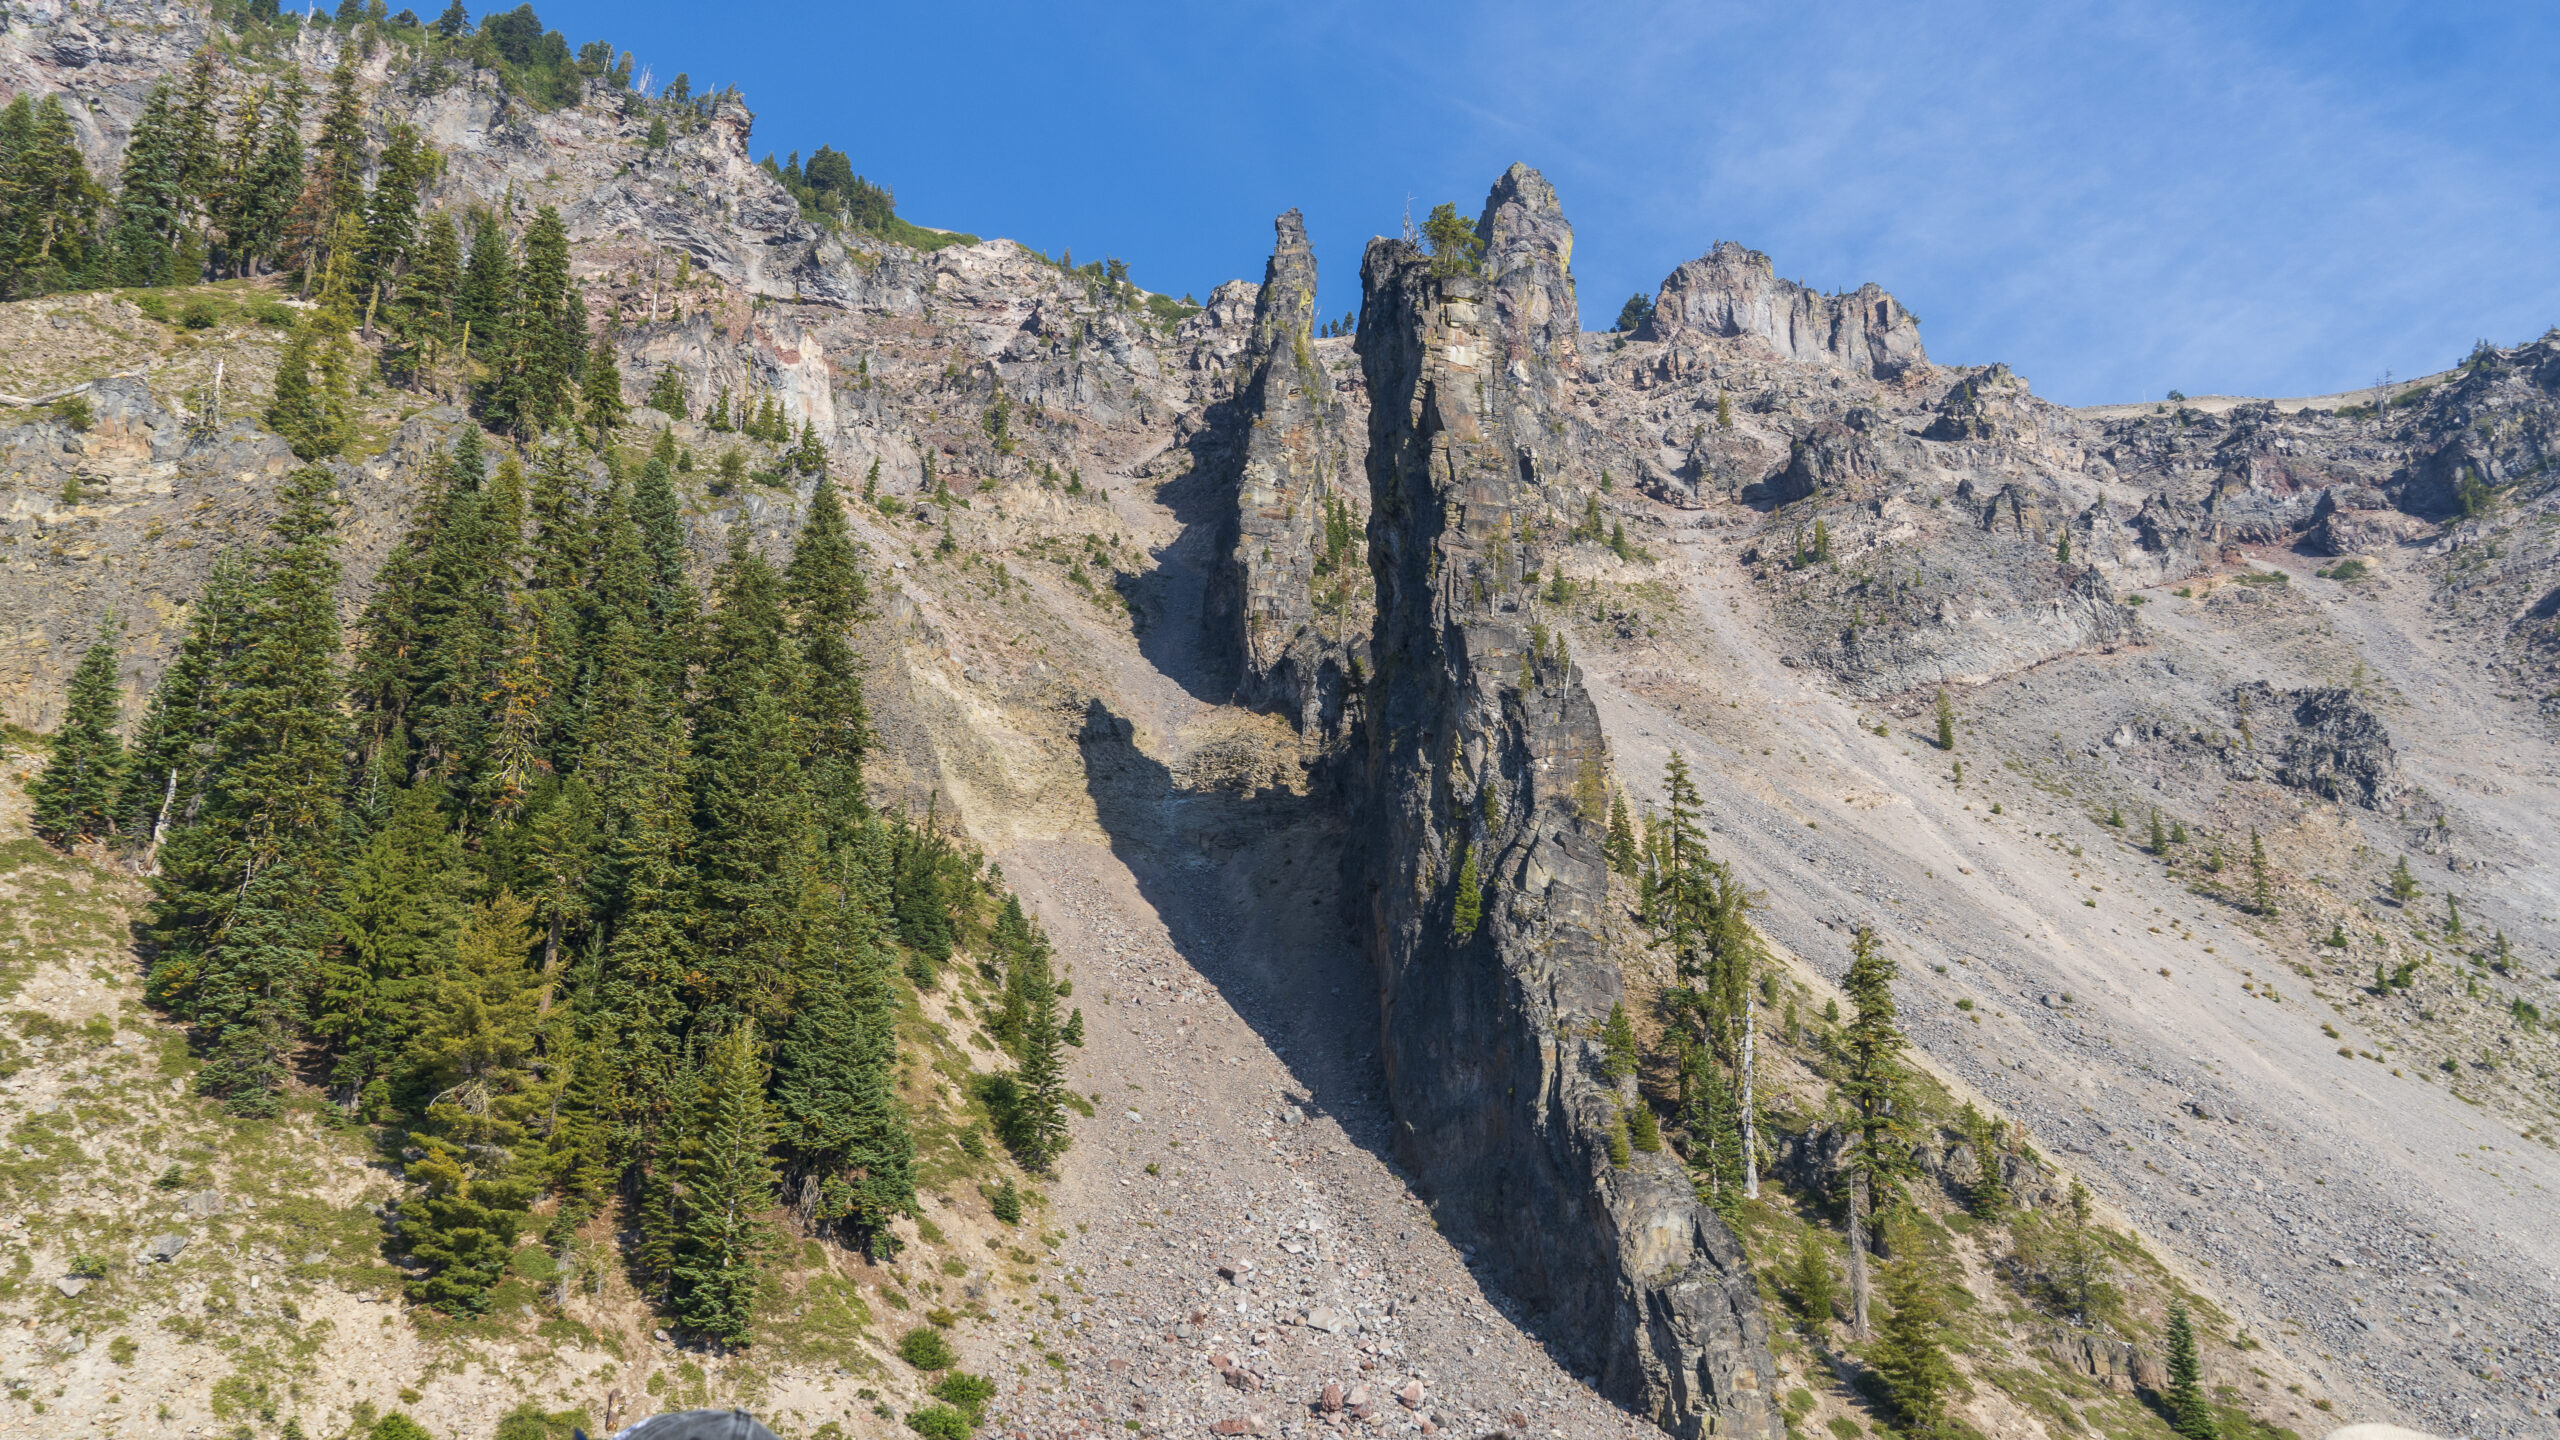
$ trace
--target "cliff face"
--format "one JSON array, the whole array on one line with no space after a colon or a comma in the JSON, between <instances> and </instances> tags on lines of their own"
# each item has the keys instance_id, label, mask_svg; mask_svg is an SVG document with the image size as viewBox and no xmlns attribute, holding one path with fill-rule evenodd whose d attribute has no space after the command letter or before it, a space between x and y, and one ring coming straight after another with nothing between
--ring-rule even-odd
<instances>
[{"instance_id":1,"label":"cliff face","mask_svg":"<svg viewBox=\"0 0 2560 1440\"><path fill-rule=\"evenodd\" d=\"M1611 1166L1605 1135L1625 1099L1604 1076L1597 1033L1623 988L1600 934L1608 882L1601 848L1606 747L1592 702L1530 598L1541 555L1532 522L1543 513L1531 427L1576 331L1567 224L1537 173L1515 166L1486 208L1484 273L1446 273L1408 242L1376 240L1365 255L1358 348L1369 390L1370 564L1377 588L1376 681L1367 689L1364 848L1351 873L1365 886L1369 942L1380 988L1383 1052L1399 1147L1459 1227L1485 1241L1509 1288L1547 1314L1552 1335L1602 1378L1603 1392L1681 1435L1777 1436L1766 1330L1737 1245L1670 1157L1638 1155L1626 1169ZM1459 895L1470 872L1483 894L1472 928Z\"/></svg>"},{"instance_id":2,"label":"cliff face","mask_svg":"<svg viewBox=\"0 0 2560 1440\"><path fill-rule=\"evenodd\" d=\"M1657 340L1752 338L1781 360L1830 366L1880 380L1928 365L1915 318L1892 297L1872 282L1847 295L1827 296L1794 282L1777 279L1768 256L1729 241L1718 243L1708 255L1682 264L1665 280L1642 339Z\"/></svg>"},{"instance_id":3,"label":"cliff face","mask_svg":"<svg viewBox=\"0 0 2560 1440\"><path fill-rule=\"evenodd\" d=\"M1257 297L1235 414L1233 514L1220 539L1221 562L1207 597L1210 633L1227 639L1238 651L1236 703L1286 716L1304 733L1330 729L1339 722L1348 675L1353 558L1343 544L1328 544L1328 525L1347 542L1349 522L1342 490L1349 466L1342 415L1312 333L1317 274L1300 213L1291 209L1276 219L1277 242Z\"/></svg>"}]
</instances>

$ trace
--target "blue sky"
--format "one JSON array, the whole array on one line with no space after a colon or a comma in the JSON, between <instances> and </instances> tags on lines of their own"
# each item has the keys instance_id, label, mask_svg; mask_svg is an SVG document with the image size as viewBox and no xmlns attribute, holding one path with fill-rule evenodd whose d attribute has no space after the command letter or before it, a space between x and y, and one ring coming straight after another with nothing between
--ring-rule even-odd
<instances>
[{"instance_id":1,"label":"blue sky","mask_svg":"<svg viewBox=\"0 0 2560 1440\"><path fill-rule=\"evenodd\" d=\"M1944 363L2004 361L2067 404L2154 398L2167 391L2313 395L2443 368L2481 337L2514 344L2560 321L2560 5L1942 4L1195 4L685 5L556 0L537 9L574 43L604 37L665 80L740 86L757 115L757 154L835 144L919 222L1129 261L1140 284L1177 294L1260 273L1277 210L1302 207L1318 250L1327 314L1354 308L1361 244L1442 199L1473 215L1493 177L1516 158L1547 173L1577 229L1576 269L1586 327L1605 328L1625 298L1725 237L1770 253L1780 274L1829 290L1876 280L1920 314L1930 355Z\"/></svg>"}]
</instances>

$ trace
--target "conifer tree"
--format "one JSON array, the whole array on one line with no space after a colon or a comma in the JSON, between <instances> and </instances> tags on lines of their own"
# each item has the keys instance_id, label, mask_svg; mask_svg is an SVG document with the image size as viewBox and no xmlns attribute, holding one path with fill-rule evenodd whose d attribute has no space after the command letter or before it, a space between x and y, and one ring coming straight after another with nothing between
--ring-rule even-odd
<instances>
[{"instance_id":1,"label":"conifer tree","mask_svg":"<svg viewBox=\"0 0 2560 1440\"><path fill-rule=\"evenodd\" d=\"M261 262L276 265L286 256L288 218L307 184L306 159L300 132L302 110L309 95L297 72L290 72L282 90L263 89L254 108L263 121L256 133L260 143L253 153L242 147L243 169L225 206L222 223L226 236L226 255L233 258L236 274L247 279Z\"/></svg>"},{"instance_id":2,"label":"conifer tree","mask_svg":"<svg viewBox=\"0 0 2560 1440\"><path fill-rule=\"evenodd\" d=\"M398 327L412 346L433 345L440 350L453 344L458 330L455 311L462 279L463 252L460 234L451 212L440 207L429 215L408 270L401 280L392 309Z\"/></svg>"},{"instance_id":3,"label":"conifer tree","mask_svg":"<svg viewBox=\"0 0 2560 1440\"><path fill-rule=\"evenodd\" d=\"M37 101L22 93L0 111L0 298L15 299L64 289L87 278L100 257L96 222L107 196L86 168L69 118L57 96Z\"/></svg>"},{"instance_id":4,"label":"conifer tree","mask_svg":"<svg viewBox=\"0 0 2560 1440\"><path fill-rule=\"evenodd\" d=\"M459 926L449 961L436 981L409 1057L429 1097L423 1107L427 1127L411 1132L411 1141L428 1152L410 1173L427 1184L427 1194L402 1209L402 1230L413 1254L431 1273L410 1285L413 1300L466 1314L483 1311L527 1219L541 1157L535 1136L548 1107L549 1089L535 1074L537 982L526 963L530 906L503 892L471 910Z\"/></svg>"},{"instance_id":5,"label":"conifer tree","mask_svg":"<svg viewBox=\"0 0 2560 1440\"><path fill-rule=\"evenodd\" d=\"M1787 1271L1787 1289L1800 1319L1819 1340L1833 1316L1835 1288L1834 1278L1819 1228L1808 1224L1801 1233Z\"/></svg>"},{"instance_id":6,"label":"conifer tree","mask_svg":"<svg viewBox=\"0 0 2560 1440\"><path fill-rule=\"evenodd\" d=\"M168 84L153 85L130 133L119 184L112 230L116 282L130 286L155 286L173 283L173 242L183 222L185 204L182 145Z\"/></svg>"},{"instance_id":7,"label":"conifer tree","mask_svg":"<svg viewBox=\"0 0 2560 1440\"><path fill-rule=\"evenodd\" d=\"M475 878L465 863L462 845L443 811L444 787L433 780L399 794L387 822L349 859L334 908L338 942L319 968L313 1031L338 1044L333 1079L358 1099L361 1115L370 1120L388 1119L395 1100L393 1088L412 1064L409 1049L433 1009L444 965L461 927Z\"/></svg>"},{"instance_id":8,"label":"conifer tree","mask_svg":"<svg viewBox=\"0 0 2560 1440\"><path fill-rule=\"evenodd\" d=\"M507 324L517 283L515 262L504 226L496 213L481 208L472 215L472 237L457 297L456 320L470 331L472 353L502 360L507 355Z\"/></svg>"},{"instance_id":9,"label":"conifer tree","mask_svg":"<svg viewBox=\"0 0 2560 1440\"><path fill-rule=\"evenodd\" d=\"M803 993L808 997L793 1016L776 1056L773 1092L781 1146L799 1183L817 1188L813 1217L834 1225L875 1256L896 1250L890 1221L915 1209L912 1138L895 1092L896 1042L889 959L858 894L845 893L834 904ZM849 859L843 871L850 891L857 868Z\"/></svg>"},{"instance_id":10,"label":"conifer tree","mask_svg":"<svg viewBox=\"0 0 2560 1440\"><path fill-rule=\"evenodd\" d=\"M582 420L600 450L613 432L625 421L628 409L622 397L622 377L611 345L600 345L590 353L585 364L582 394ZM649 402L654 405L658 398L654 391Z\"/></svg>"},{"instance_id":11,"label":"conifer tree","mask_svg":"<svg viewBox=\"0 0 2560 1440\"><path fill-rule=\"evenodd\" d=\"M822 832L829 846L842 844L864 815L862 757L870 737L859 660L849 636L867 608L868 590L833 480L822 473L811 496L808 519L801 527L785 579L800 648L801 676L799 707L811 792L819 808Z\"/></svg>"},{"instance_id":12,"label":"conifer tree","mask_svg":"<svg viewBox=\"0 0 2560 1440\"><path fill-rule=\"evenodd\" d=\"M2253 908L2261 918L2274 918L2276 910L2265 850L2257 829L2253 826L2251 832L2250 862L2253 886Z\"/></svg>"},{"instance_id":13,"label":"conifer tree","mask_svg":"<svg viewBox=\"0 0 2560 1440\"><path fill-rule=\"evenodd\" d=\"M1452 931L1456 939L1462 942L1470 938L1480 924L1482 913L1482 896L1477 869L1474 844L1470 841L1462 844L1452 910Z\"/></svg>"},{"instance_id":14,"label":"conifer tree","mask_svg":"<svg viewBox=\"0 0 2560 1440\"><path fill-rule=\"evenodd\" d=\"M1976 1172L1967 1197L1973 1211L1986 1218L1996 1218L2008 1202L2001 1152L2003 1125L1968 1102L1959 1112L1958 1125L1972 1151Z\"/></svg>"},{"instance_id":15,"label":"conifer tree","mask_svg":"<svg viewBox=\"0 0 2560 1440\"><path fill-rule=\"evenodd\" d=\"M673 1266L675 1311L682 1324L693 1333L729 1346L743 1346L750 1339L753 1305L761 1285L761 1263L774 1238L761 1216L772 1202L776 1177L769 1155L773 1134L764 1065L755 1027L749 1022L722 1035L711 1045L703 1069L703 1093L696 1107L697 1122L685 1145L683 1243Z\"/></svg>"},{"instance_id":16,"label":"conifer tree","mask_svg":"<svg viewBox=\"0 0 2560 1440\"><path fill-rule=\"evenodd\" d=\"M2190 1315L2182 1299L2172 1298L2169 1309L2166 1334L2168 1385L2161 1402L2175 1432L2186 1440L2217 1440L2218 1428L2203 1393L2199 1358Z\"/></svg>"},{"instance_id":17,"label":"conifer tree","mask_svg":"<svg viewBox=\"0 0 2560 1440\"><path fill-rule=\"evenodd\" d=\"M1942 751L1952 751L1955 744L1955 736L1952 705L1947 691L1941 686L1935 701L1935 713L1937 744Z\"/></svg>"},{"instance_id":18,"label":"conifer tree","mask_svg":"<svg viewBox=\"0 0 2560 1440\"><path fill-rule=\"evenodd\" d=\"M1613 791L1605 848L1610 869L1618 874L1633 877L1638 870L1638 853L1624 790Z\"/></svg>"},{"instance_id":19,"label":"conifer tree","mask_svg":"<svg viewBox=\"0 0 2560 1440\"><path fill-rule=\"evenodd\" d=\"M1053 990L1034 996L1023 1042L1023 1058L1014 1076L1018 1090L1009 1138L1026 1168L1043 1171L1067 1146L1064 1070Z\"/></svg>"},{"instance_id":20,"label":"conifer tree","mask_svg":"<svg viewBox=\"0 0 2560 1440\"><path fill-rule=\"evenodd\" d=\"M1854 1331L1862 1340L1868 1333L1867 1228L1879 1187L1899 1169L1907 1122L1901 1117L1898 1099L1903 1084L1899 1055L1904 1043L1890 986L1897 967L1882 952L1872 927L1861 925L1853 935L1851 964L1843 983L1853 1009L1841 1039L1842 1071L1838 1089L1853 1111L1848 1125L1854 1140L1848 1157L1849 1183L1850 1267Z\"/></svg>"},{"instance_id":21,"label":"conifer tree","mask_svg":"<svg viewBox=\"0 0 2560 1440\"><path fill-rule=\"evenodd\" d=\"M1085 1032L1081 1009L1077 1007L1071 1011L1067 1022L1060 1033L1064 1044L1081 1049L1085 1043Z\"/></svg>"},{"instance_id":22,"label":"conifer tree","mask_svg":"<svg viewBox=\"0 0 2560 1440\"><path fill-rule=\"evenodd\" d=\"M1902 1257L1886 1268L1884 1295L1887 1307L1870 1360L1884 1384L1907 1434L1921 1436L1945 1434L1946 1402L1956 1380L1944 1342L1950 1315L1925 1258L1906 1243L1894 1247Z\"/></svg>"},{"instance_id":23,"label":"conifer tree","mask_svg":"<svg viewBox=\"0 0 2560 1440\"><path fill-rule=\"evenodd\" d=\"M2075 1177L2068 1193L2065 1208L2066 1222L2056 1248L2055 1278L2060 1297L2078 1322L2086 1325L2108 1290L2103 1278L2103 1254L2093 1230L2092 1197L2084 1184Z\"/></svg>"},{"instance_id":24,"label":"conifer tree","mask_svg":"<svg viewBox=\"0 0 2560 1440\"><path fill-rule=\"evenodd\" d=\"M720 390L712 408L706 418L706 428L715 433L729 433L734 429L730 411L730 389L724 385Z\"/></svg>"},{"instance_id":25,"label":"conifer tree","mask_svg":"<svg viewBox=\"0 0 2560 1440\"><path fill-rule=\"evenodd\" d=\"M326 904L336 882L343 752L335 591L338 578L329 471L308 467L287 480L271 543L260 554L242 646L218 675L219 717L207 801L165 850L152 915L152 995L194 1023L207 1060L198 1085L244 1114L271 1114L327 927Z\"/></svg>"},{"instance_id":26,"label":"conifer tree","mask_svg":"<svg viewBox=\"0 0 2560 1440\"><path fill-rule=\"evenodd\" d=\"M688 578L684 525L672 481L677 451L670 431L662 429L632 489L631 512L645 558L645 577L649 588L648 617L654 633L666 642L669 662L680 664L688 648L700 603Z\"/></svg>"},{"instance_id":27,"label":"conifer tree","mask_svg":"<svg viewBox=\"0 0 2560 1440\"><path fill-rule=\"evenodd\" d=\"M1602 1031L1604 1058L1603 1071L1612 1082L1621 1082L1637 1073L1640 1058L1637 1039L1623 1002L1615 1002Z\"/></svg>"},{"instance_id":28,"label":"conifer tree","mask_svg":"<svg viewBox=\"0 0 2560 1440\"><path fill-rule=\"evenodd\" d=\"M715 1025L741 1014L777 1027L787 1015L815 898L820 849L786 698L795 687L780 601L780 581L740 525L732 528L729 557L719 577L720 607L712 617L713 645L706 676L708 695L695 726L698 859L702 957L697 973L696 1011Z\"/></svg>"},{"instance_id":29,"label":"conifer tree","mask_svg":"<svg viewBox=\"0 0 2560 1440\"><path fill-rule=\"evenodd\" d=\"M139 847L147 869L170 823L191 820L202 797L219 714L217 679L226 662L245 641L248 578L242 557L234 551L216 557L203 594L193 605L187 633L155 689L130 754L117 804L118 824L127 841Z\"/></svg>"},{"instance_id":30,"label":"conifer tree","mask_svg":"<svg viewBox=\"0 0 2560 1440\"><path fill-rule=\"evenodd\" d=\"M360 215L364 198L364 177L368 168L363 109L358 90L358 57L355 47L345 47L332 76L330 93L315 148L318 167L316 175L324 216L331 231L341 217Z\"/></svg>"},{"instance_id":31,"label":"conifer tree","mask_svg":"<svg viewBox=\"0 0 2560 1440\"><path fill-rule=\"evenodd\" d=\"M483 1313L527 1222L531 1186L507 1175L475 1176L462 1151L441 1136L414 1132L412 1138L426 1153L407 1167L408 1178L423 1185L423 1193L408 1200L400 1211L400 1231L411 1258L425 1273L407 1283L408 1297L416 1303L463 1315Z\"/></svg>"},{"instance_id":32,"label":"conifer tree","mask_svg":"<svg viewBox=\"0 0 2560 1440\"><path fill-rule=\"evenodd\" d=\"M354 360L339 317L325 307L306 316L296 327L278 363L266 424L285 439L299 459L314 460L338 454L353 437L355 427L351 389Z\"/></svg>"},{"instance_id":33,"label":"conifer tree","mask_svg":"<svg viewBox=\"0 0 2560 1440\"><path fill-rule=\"evenodd\" d=\"M2419 886L2410 870L2407 856L2403 854L2398 860L2389 878L2389 893L2395 902L2404 906L2419 893Z\"/></svg>"},{"instance_id":34,"label":"conifer tree","mask_svg":"<svg viewBox=\"0 0 2560 1440\"><path fill-rule=\"evenodd\" d=\"M1640 1153L1658 1153L1662 1148L1662 1138L1658 1120L1650 1104L1640 1096L1628 1114L1628 1131L1632 1149Z\"/></svg>"},{"instance_id":35,"label":"conifer tree","mask_svg":"<svg viewBox=\"0 0 2560 1440\"><path fill-rule=\"evenodd\" d=\"M43 771L27 786L36 834L60 846L103 837L113 829L126 755L117 731L122 718L112 620L101 625L100 638L86 651L68 683L65 714L51 738L49 758Z\"/></svg>"},{"instance_id":36,"label":"conifer tree","mask_svg":"<svg viewBox=\"0 0 2560 1440\"><path fill-rule=\"evenodd\" d=\"M587 350L583 301L569 280L568 237L557 208L545 205L524 233L521 264L501 319L504 341L488 402L491 415L524 437L536 434L563 418L577 392Z\"/></svg>"},{"instance_id":37,"label":"conifer tree","mask_svg":"<svg viewBox=\"0 0 2560 1440\"><path fill-rule=\"evenodd\" d=\"M900 941L907 946L915 963L909 973L921 986L931 986L936 966L950 957L952 940L949 890L945 874L946 847L929 818L923 826L900 824L895 848L891 895L891 910Z\"/></svg>"},{"instance_id":38,"label":"conifer tree","mask_svg":"<svg viewBox=\"0 0 2560 1440\"><path fill-rule=\"evenodd\" d=\"M687 418L688 411L683 377L677 366L670 364L661 368L644 403L672 419L681 420Z\"/></svg>"},{"instance_id":39,"label":"conifer tree","mask_svg":"<svg viewBox=\"0 0 2560 1440\"><path fill-rule=\"evenodd\" d=\"M2166 854L2169 842L2161 821L2159 813L2156 807L2151 810L2150 821L2149 848L2155 856L2161 856Z\"/></svg>"}]
</instances>

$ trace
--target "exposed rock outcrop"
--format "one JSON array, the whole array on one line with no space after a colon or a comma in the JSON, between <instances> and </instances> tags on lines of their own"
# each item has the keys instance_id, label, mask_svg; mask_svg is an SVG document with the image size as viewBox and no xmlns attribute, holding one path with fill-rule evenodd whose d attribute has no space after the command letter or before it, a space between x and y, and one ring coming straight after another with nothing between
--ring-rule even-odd
<instances>
[{"instance_id":1,"label":"exposed rock outcrop","mask_svg":"<svg viewBox=\"0 0 2560 1440\"><path fill-rule=\"evenodd\" d=\"M1233 423L1241 437L1234 449L1234 501L1221 538L1221 562L1209 592L1207 623L1237 649L1236 700L1243 705L1286 715L1303 733L1331 728L1341 717L1351 652L1346 581L1353 559L1347 545L1349 520L1339 489L1349 468L1340 415L1312 341L1317 269L1298 210L1276 218L1277 243L1258 292ZM1328 518L1345 543L1328 546Z\"/></svg>"},{"instance_id":2,"label":"exposed rock outcrop","mask_svg":"<svg viewBox=\"0 0 2560 1440\"><path fill-rule=\"evenodd\" d=\"M2398 798L2405 788L2386 726L2346 688L2281 691L2255 680L2234 691L2235 724L2248 742L2226 756L2237 773L2266 774L2280 783L2339 801L2377 809Z\"/></svg>"},{"instance_id":3,"label":"exposed rock outcrop","mask_svg":"<svg viewBox=\"0 0 2560 1440\"><path fill-rule=\"evenodd\" d=\"M1550 383L1551 337L1573 333L1568 228L1542 178L1515 167L1487 206L1485 273L1445 273L1408 242L1374 240L1365 255L1358 348L1369 385L1370 560L1378 591L1377 678L1367 691L1364 840L1352 874L1365 882L1369 940L1381 987L1383 1050L1400 1147L1455 1227L1482 1238L1503 1268L1505 1285L1549 1316L1548 1333L1600 1376L1604 1393L1682 1436L1778 1436L1766 1327L1736 1241L1668 1155L1612 1166L1605 1136L1622 1100L1602 1073L1597 1030L1624 987L1601 936L1607 877L1601 848L1605 739L1577 671L1534 616L1522 582L1540 563L1522 528L1536 509L1535 460L1518 425ZM1482 914L1470 927L1458 898L1468 873L1482 887Z\"/></svg>"},{"instance_id":4,"label":"exposed rock outcrop","mask_svg":"<svg viewBox=\"0 0 2560 1440\"><path fill-rule=\"evenodd\" d=\"M1890 295L1871 282L1845 295L1825 295L1795 282L1777 279L1768 256L1733 242L1719 242L1706 256L1684 263L1666 278L1640 338L1675 341L1685 336L1754 339L1783 360L1831 366L1878 379L1891 379L1928 362L1914 317Z\"/></svg>"}]
</instances>

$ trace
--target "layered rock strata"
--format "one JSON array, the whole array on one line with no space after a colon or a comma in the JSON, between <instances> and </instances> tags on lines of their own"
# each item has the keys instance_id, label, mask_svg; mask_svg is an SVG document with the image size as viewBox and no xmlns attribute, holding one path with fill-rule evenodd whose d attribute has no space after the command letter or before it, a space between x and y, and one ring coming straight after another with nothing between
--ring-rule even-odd
<instances>
[{"instance_id":1,"label":"layered rock strata","mask_svg":"<svg viewBox=\"0 0 2560 1440\"><path fill-rule=\"evenodd\" d=\"M1370 564L1377 588L1376 679L1365 692L1366 780L1362 850L1355 860L1380 987L1385 1064L1399 1147L1454 1226L1485 1244L1507 1288L1546 1314L1545 1330L1617 1400L1681 1436L1778 1436L1766 1327L1737 1243L1668 1154L1612 1165L1606 1136L1631 1097L1605 1077L1597 1034L1623 986L1601 934L1608 884L1602 848L1605 738L1577 671L1538 617L1530 589L1541 548L1528 524L1541 511L1530 423L1574 332L1568 225L1536 172L1514 168L1485 212L1482 273L1436 263L1406 241L1374 240L1365 255L1358 347L1369 389Z\"/></svg>"}]
</instances>

